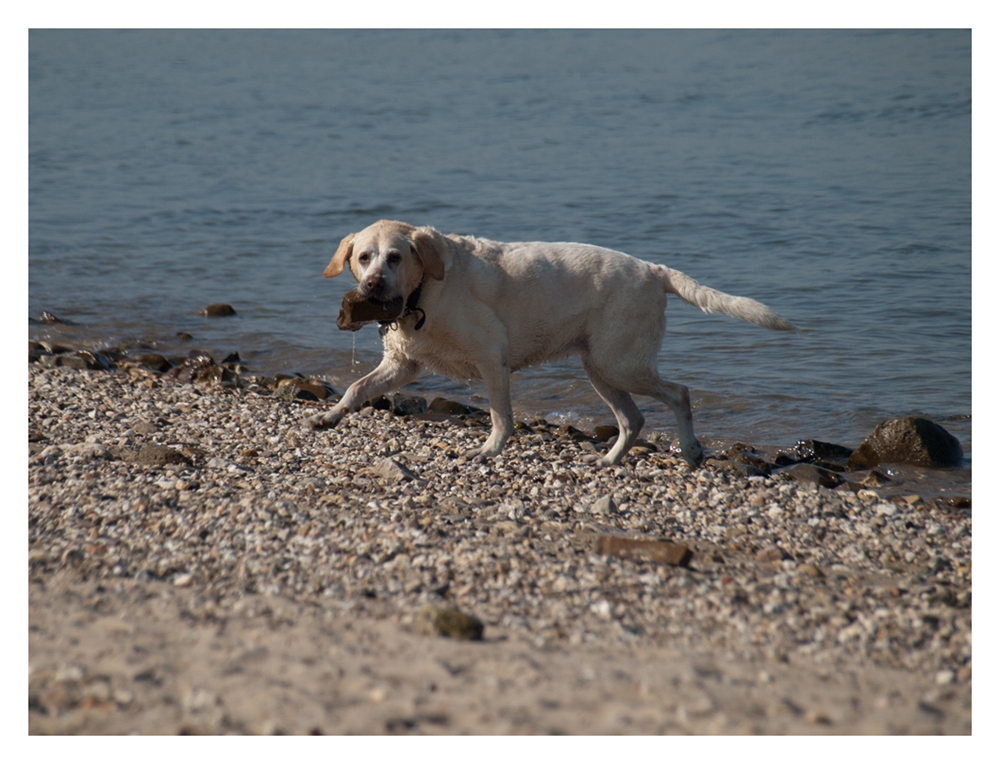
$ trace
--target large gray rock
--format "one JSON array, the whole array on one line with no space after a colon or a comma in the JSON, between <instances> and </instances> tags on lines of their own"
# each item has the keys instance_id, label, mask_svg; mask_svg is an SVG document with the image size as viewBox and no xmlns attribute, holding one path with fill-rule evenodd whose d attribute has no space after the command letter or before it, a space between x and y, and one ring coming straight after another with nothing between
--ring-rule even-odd
<instances>
[{"instance_id":1,"label":"large gray rock","mask_svg":"<svg viewBox=\"0 0 1000 764\"><path fill-rule=\"evenodd\" d=\"M939 467L954 466L960 464L963 457L963 450L958 440L943 428L930 420L914 417L887 420L879 424L853 453L848 461L848 470L869 469L879 464L892 463Z\"/></svg>"}]
</instances>

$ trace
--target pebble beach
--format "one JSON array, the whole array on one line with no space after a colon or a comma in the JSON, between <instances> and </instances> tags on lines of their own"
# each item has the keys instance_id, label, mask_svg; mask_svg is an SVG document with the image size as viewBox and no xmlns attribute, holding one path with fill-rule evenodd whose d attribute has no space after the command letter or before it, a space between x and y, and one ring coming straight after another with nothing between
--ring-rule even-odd
<instances>
[{"instance_id":1,"label":"pebble beach","mask_svg":"<svg viewBox=\"0 0 1000 764\"><path fill-rule=\"evenodd\" d=\"M430 413L368 407L330 431L310 431L304 420L333 404L222 378L185 379L138 367L94 370L29 363L29 731L33 734L971 734L971 504L851 483L831 489L781 473L759 474L720 455L693 469L670 449L670 435L650 431L617 468L597 468L585 458L607 447L598 437L538 420L522 422L502 455L482 463L461 455L483 443L489 418L459 402Z\"/></svg>"}]
</instances>

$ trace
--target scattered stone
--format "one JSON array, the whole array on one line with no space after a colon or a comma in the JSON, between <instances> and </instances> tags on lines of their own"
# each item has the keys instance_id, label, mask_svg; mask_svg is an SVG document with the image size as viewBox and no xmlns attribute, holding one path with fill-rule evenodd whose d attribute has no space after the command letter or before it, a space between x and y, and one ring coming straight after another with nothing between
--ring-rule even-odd
<instances>
[{"instance_id":1,"label":"scattered stone","mask_svg":"<svg viewBox=\"0 0 1000 764\"><path fill-rule=\"evenodd\" d=\"M180 452L173 448L167 446L152 444L142 446L138 452L130 459L126 459L126 461L133 461L137 463L152 466L164 466L174 464L190 464L190 459Z\"/></svg>"},{"instance_id":2,"label":"scattered stone","mask_svg":"<svg viewBox=\"0 0 1000 764\"><path fill-rule=\"evenodd\" d=\"M844 480L836 473L812 464L800 463L783 469L783 473L789 475L799 482L816 484L826 488L835 488L841 484Z\"/></svg>"},{"instance_id":3,"label":"scattered stone","mask_svg":"<svg viewBox=\"0 0 1000 764\"><path fill-rule=\"evenodd\" d=\"M877 488L891 483L892 481L889 476L881 472L874 470L870 472L868 476L861 481L861 485L867 488Z\"/></svg>"},{"instance_id":4,"label":"scattered stone","mask_svg":"<svg viewBox=\"0 0 1000 764\"><path fill-rule=\"evenodd\" d=\"M428 404L425 398L397 393L390 396L392 414L399 416L415 415L426 413L428 409Z\"/></svg>"},{"instance_id":5,"label":"scattered stone","mask_svg":"<svg viewBox=\"0 0 1000 764\"><path fill-rule=\"evenodd\" d=\"M131 426L134 433L141 435L150 435L157 432L159 428L155 423L143 420L139 420Z\"/></svg>"},{"instance_id":6,"label":"scattered stone","mask_svg":"<svg viewBox=\"0 0 1000 764\"><path fill-rule=\"evenodd\" d=\"M167 371L173 367L172 363L162 355L153 353L146 353L134 357L130 357L128 360L146 368L161 372Z\"/></svg>"},{"instance_id":7,"label":"scattered stone","mask_svg":"<svg viewBox=\"0 0 1000 764\"><path fill-rule=\"evenodd\" d=\"M605 535L599 535L595 540L594 546L596 553L626 559L644 558L666 565L686 567L692 559L694 553L689 547L677 544L661 539L647 539Z\"/></svg>"},{"instance_id":8,"label":"scattered stone","mask_svg":"<svg viewBox=\"0 0 1000 764\"><path fill-rule=\"evenodd\" d=\"M618 508L611 495L604 495L590 505L590 512L594 514L604 515L608 515L616 513Z\"/></svg>"},{"instance_id":9,"label":"scattered stone","mask_svg":"<svg viewBox=\"0 0 1000 764\"><path fill-rule=\"evenodd\" d=\"M603 443L609 441L618 437L619 433L618 427L609 425L602 425L594 428L593 440L597 443Z\"/></svg>"},{"instance_id":10,"label":"scattered stone","mask_svg":"<svg viewBox=\"0 0 1000 764\"><path fill-rule=\"evenodd\" d=\"M39 357L38 363L44 367L49 368L61 367L66 368L72 368L80 370L84 370L88 369L88 364L86 359L76 354L61 354L57 355L51 354L46 354Z\"/></svg>"},{"instance_id":11,"label":"scattered stone","mask_svg":"<svg viewBox=\"0 0 1000 764\"><path fill-rule=\"evenodd\" d=\"M565 424L558 429L557 433L560 438L567 439L575 442L590 441L591 437L577 428L569 424Z\"/></svg>"},{"instance_id":12,"label":"scattered stone","mask_svg":"<svg viewBox=\"0 0 1000 764\"><path fill-rule=\"evenodd\" d=\"M235 309L230 305L226 304L212 304L207 306L201 311L201 315L208 317L223 317L235 315L236 313Z\"/></svg>"},{"instance_id":13,"label":"scattered stone","mask_svg":"<svg viewBox=\"0 0 1000 764\"><path fill-rule=\"evenodd\" d=\"M216 694L210 690L203 688L196 687L188 690L185 694L183 700L183 706L187 711L195 713L201 712L212 708L218 704L219 700Z\"/></svg>"},{"instance_id":14,"label":"scattered stone","mask_svg":"<svg viewBox=\"0 0 1000 764\"><path fill-rule=\"evenodd\" d=\"M336 390L326 382L318 380L308 380L293 377L281 379L277 384L275 394L286 400L291 400L295 399L317 401L326 399L337 394Z\"/></svg>"},{"instance_id":15,"label":"scattered stone","mask_svg":"<svg viewBox=\"0 0 1000 764\"><path fill-rule=\"evenodd\" d=\"M878 425L852 454L848 462L848 469L869 469L879 464L888 463L910 464L918 466L943 467L959 465L964 457L960 442L942 427L928 419L910 417L902 419L886 420Z\"/></svg>"},{"instance_id":16,"label":"scattered stone","mask_svg":"<svg viewBox=\"0 0 1000 764\"><path fill-rule=\"evenodd\" d=\"M796 443L793 452L799 461L813 463L826 460L837 461L846 461L853 453L852 449L839 445L811 439L806 439Z\"/></svg>"},{"instance_id":17,"label":"scattered stone","mask_svg":"<svg viewBox=\"0 0 1000 764\"><path fill-rule=\"evenodd\" d=\"M56 324L64 324L67 323L48 311L43 311L40 316L39 323L47 325Z\"/></svg>"},{"instance_id":18,"label":"scattered stone","mask_svg":"<svg viewBox=\"0 0 1000 764\"><path fill-rule=\"evenodd\" d=\"M374 465L373 472L379 477L394 482L399 482L417 480L419 476L397 461L390 458L383 458Z\"/></svg>"},{"instance_id":19,"label":"scattered stone","mask_svg":"<svg viewBox=\"0 0 1000 764\"><path fill-rule=\"evenodd\" d=\"M791 557L785 550L780 547L775 545L771 545L760 550L754 557L755 561L764 563L771 562L779 562L785 559L791 559Z\"/></svg>"},{"instance_id":20,"label":"scattered stone","mask_svg":"<svg viewBox=\"0 0 1000 764\"><path fill-rule=\"evenodd\" d=\"M86 461L109 459L113 458L111 452L104 446L98 443L89 442L76 445L67 449L67 453L74 455Z\"/></svg>"},{"instance_id":21,"label":"scattered stone","mask_svg":"<svg viewBox=\"0 0 1000 764\"><path fill-rule=\"evenodd\" d=\"M418 620L418 630L427 634L466 640L482 640L484 631L484 623L477 617L454 608L444 607L428 604L423 609Z\"/></svg>"},{"instance_id":22,"label":"scattered stone","mask_svg":"<svg viewBox=\"0 0 1000 764\"><path fill-rule=\"evenodd\" d=\"M739 471L746 475L771 475L775 465L756 455L748 447L741 443L736 443L725 451L721 452L717 458L722 458L736 465L748 467Z\"/></svg>"},{"instance_id":23,"label":"scattered stone","mask_svg":"<svg viewBox=\"0 0 1000 764\"><path fill-rule=\"evenodd\" d=\"M972 509L972 501L971 497L963 496L949 496L947 497L941 497L936 500L939 503L953 509Z\"/></svg>"},{"instance_id":24,"label":"scattered stone","mask_svg":"<svg viewBox=\"0 0 1000 764\"><path fill-rule=\"evenodd\" d=\"M464 416L472 413L472 409L458 402L445 399L441 397L436 397L427 405L427 413L444 414L450 416Z\"/></svg>"},{"instance_id":25,"label":"scattered stone","mask_svg":"<svg viewBox=\"0 0 1000 764\"><path fill-rule=\"evenodd\" d=\"M817 580L825 578L824 573L816 566L810 563L805 563L797 566L796 572L810 577Z\"/></svg>"}]
</instances>

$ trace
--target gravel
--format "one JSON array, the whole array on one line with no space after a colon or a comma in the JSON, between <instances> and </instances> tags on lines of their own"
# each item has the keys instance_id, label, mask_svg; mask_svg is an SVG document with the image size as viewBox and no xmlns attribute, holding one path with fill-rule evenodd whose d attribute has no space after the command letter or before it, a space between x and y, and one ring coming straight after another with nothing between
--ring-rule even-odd
<instances>
[{"instance_id":1,"label":"gravel","mask_svg":"<svg viewBox=\"0 0 1000 764\"><path fill-rule=\"evenodd\" d=\"M504 453L485 464L459 456L483 442L489 422L480 416L401 416L368 407L330 431L310 431L303 420L331 404L290 400L229 386L202 386L155 375L29 365L29 558L32 611L60 584L134 593L137 588L183 590L185 619L199 625L241 617L253 597L277 598L298 608L416 629L428 606L454 608L482 622L485 636L501 634L539 649L694 650L744 662L806 665L825 671L845 666L903 670L958 701L963 725L971 725L971 511L880 490L831 490L777 475L749 477L716 465L693 470L670 451L667 433L644 433L647 442L616 468L598 468L582 461L596 446L540 421L520 425ZM610 535L669 540L695 552L687 567L597 554L594 539ZM51 701L57 668L33 664L30 701L32 728L74 706ZM189 714L217 704L213 691L203 687L179 703ZM132 698L136 690L107 683L94 692Z\"/></svg>"}]
</instances>

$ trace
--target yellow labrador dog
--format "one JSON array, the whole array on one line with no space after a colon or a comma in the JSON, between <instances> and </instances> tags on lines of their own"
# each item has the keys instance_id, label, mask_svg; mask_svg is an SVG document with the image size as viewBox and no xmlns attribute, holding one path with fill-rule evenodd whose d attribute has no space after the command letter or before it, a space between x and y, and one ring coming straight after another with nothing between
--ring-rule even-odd
<instances>
[{"instance_id":1,"label":"yellow labrador dog","mask_svg":"<svg viewBox=\"0 0 1000 764\"><path fill-rule=\"evenodd\" d=\"M527 366L578 354L594 388L612 410L620 427L617 441L597 464L614 466L633 445L645 421L630 394L654 397L670 408L678 421L681 453L692 466L699 464L704 453L693 429L688 388L659 378L655 363L665 328L666 294L673 294L707 312L727 314L770 329L789 330L796 328L757 301L707 288L680 272L612 250L579 243L501 242L451 234L446 236L431 228L384 220L345 237L322 275L335 278L348 266L359 283L359 295L374 301L404 300L403 314L383 330L384 356L378 368L350 386L341 400L328 412L308 420L314 428L331 427L366 402L413 381L424 367L459 380L481 378L486 385L492 422L491 434L476 454L486 458L500 453L514 429L510 389L510 373Z\"/></svg>"}]
</instances>

